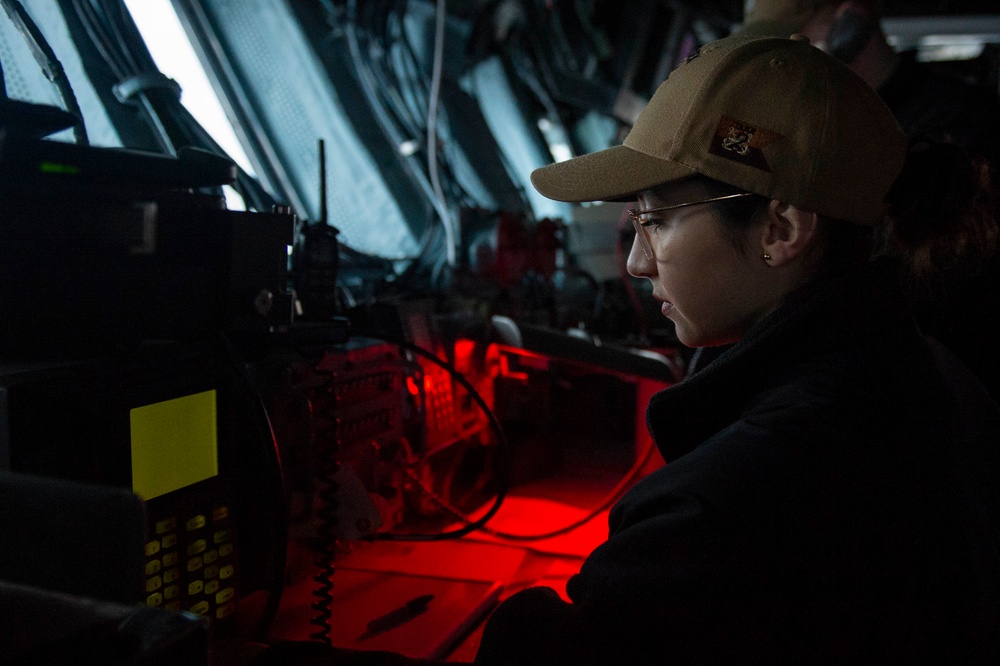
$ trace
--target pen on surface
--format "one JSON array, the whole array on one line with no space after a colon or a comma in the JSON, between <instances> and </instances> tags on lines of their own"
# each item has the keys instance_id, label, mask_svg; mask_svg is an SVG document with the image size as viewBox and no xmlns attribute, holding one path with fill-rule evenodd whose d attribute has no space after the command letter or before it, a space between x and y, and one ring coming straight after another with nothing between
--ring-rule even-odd
<instances>
[{"instance_id":1,"label":"pen on surface","mask_svg":"<svg viewBox=\"0 0 1000 666\"><path fill-rule=\"evenodd\" d=\"M428 605L434 598L434 594L425 594L417 597L407 602L402 606L374 619L367 624L366 630L359 640L364 640L393 629L419 616L428 610Z\"/></svg>"}]
</instances>

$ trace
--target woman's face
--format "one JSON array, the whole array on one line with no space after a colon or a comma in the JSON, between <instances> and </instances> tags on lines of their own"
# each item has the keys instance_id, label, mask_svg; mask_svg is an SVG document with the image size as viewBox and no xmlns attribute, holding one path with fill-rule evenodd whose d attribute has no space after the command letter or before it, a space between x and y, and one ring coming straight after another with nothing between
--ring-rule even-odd
<instances>
[{"instance_id":1,"label":"woman's face","mask_svg":"<svg viewBox=\"0 0 1000 666\"><path fill-rule=\"evenodd\" d=\"M737 341L753 325L776 308L780 299L767 291L764 272L769 268L764 260L760 242L762 226L759 222L747 226L741 249L725 231L718 217L717 203L702 203L640 217L655 259L647 258L639 242L634 242L626 265L631 276L649 278L653 287L653 296L662 303L661 313L674 322L679 340L689 347L717 346ZM710 199L721 193L703 180L688 180L641 193L638 202L640 210Z\"/></svg>"}]
</instances>

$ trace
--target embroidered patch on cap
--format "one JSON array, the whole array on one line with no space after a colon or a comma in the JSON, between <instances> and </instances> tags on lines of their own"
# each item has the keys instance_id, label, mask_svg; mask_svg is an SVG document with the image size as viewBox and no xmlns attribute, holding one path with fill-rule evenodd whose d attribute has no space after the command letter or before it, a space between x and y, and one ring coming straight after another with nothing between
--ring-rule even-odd
<instances>
[{"instance_id":1,"label":"embroidered patch on cap","mask_svg":"<svg viewBox=\"0 0 1000 666\"><path fill-rule=\"evenodd\" d=\"M710 153L723 157L769 172L770 168L761 149L784 137L780 134L764 129L753 126L726 116L722 116L710 148Z\"/></svg>"}]
</instances>

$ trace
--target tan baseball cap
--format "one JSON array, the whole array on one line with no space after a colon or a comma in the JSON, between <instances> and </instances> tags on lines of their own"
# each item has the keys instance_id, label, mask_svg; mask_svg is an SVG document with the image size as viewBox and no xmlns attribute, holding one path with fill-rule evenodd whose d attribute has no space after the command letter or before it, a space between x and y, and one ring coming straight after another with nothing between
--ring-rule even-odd
<instances>
[{"instance_id":1,"label":"tan baseball cap","mask_svg":"<svg viewBox=\"0 0 1000 666\"><path fill-rule=\"evenodd\" d=\"M567 202L631 200L641 191L697 174L831 217L861 224L873 224L883 217L885 196L902 168L908 142L889 109L859 76L803 39L755 38L739 35L707 44L678 68L660 86L621 145L537 169L531 175L532 184L544 197Z\"/></svg>"}]
</instances>

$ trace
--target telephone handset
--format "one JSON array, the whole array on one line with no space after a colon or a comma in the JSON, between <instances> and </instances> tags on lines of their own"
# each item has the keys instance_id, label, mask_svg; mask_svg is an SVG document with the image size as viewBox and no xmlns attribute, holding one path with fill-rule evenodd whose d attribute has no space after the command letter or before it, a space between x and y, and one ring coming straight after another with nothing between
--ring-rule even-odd
<instances>
[{"instance_id":1,"label":"telephone handset","mask_svg":"<svg viewBox=\"0 0 1000 666\"><path fill-rule=\"evenodd\" d=\"M310 321L328 321L338 313L336 290L339 261L338 229L328 223L325 152L325 143L322 138L318 141L320 185L320 219L314 224L305 223L295 250L292 269L297 298L302 307L301 318Z\"/></svg>"},{"instance_id":2,"label":"telephone handset","mask_svg":"<svg viewBox=\"0 0 1000 666\"><path fill-rule=\"evenodd\" d=\"M339 256L338 229L324 224L315 224L306 227L302 233L300 243L296 249L293 270L297 297L302 307L301 318L310 321L327 321L337 314L336 282L339 264Z\"/></svg>"}]
</instances>

